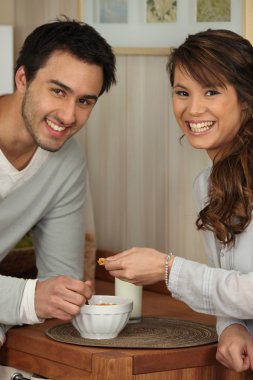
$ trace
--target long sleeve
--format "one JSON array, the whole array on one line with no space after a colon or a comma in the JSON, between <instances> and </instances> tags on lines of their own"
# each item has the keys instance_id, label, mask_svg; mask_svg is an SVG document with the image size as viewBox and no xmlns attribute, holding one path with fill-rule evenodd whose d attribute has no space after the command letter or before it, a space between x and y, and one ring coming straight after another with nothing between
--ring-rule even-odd
<instances>
[{"instance_id":1,"label":"long sleeve","mask_svg":"<svg viewBox=\"0 0 253 380\"><path fill-rule=\"evenodd\" d=\"M245 231L236 237L236 243L232 248L224 247L219 243L211 231L201 231L203 238L205 252L208 259L208 265L203 264L176 257L171 270L168 287L174 297L183 301L195 310L204 313L215 315L217 319L217 331L219 335L228 326L234 323L239 323L245 326L253 337L253 305L252 301L253 279L253 222L251 222ZM198 212L202 210L208 200L208 190L209 184L210 168L207 168L198 175L194 182L193 193Z\"/></svg>"},{"instance_id":2,"label":"long sleeve","mask_svg":"<svg viewBox=\"0 0 253 380\"><path fill-rule=\"evenodd\" d=\"M84 227L85 213L84 209L85 181L86 177L85 168L82 166L78 168L73 168L73 172L66 178L65 182L59 190L56 196L56 201L53 207L48 207L48 209L39 222L31 231L34 242L36 254L36 261L38 269L38 278L41 279L61 274L65 274L75 278L83 279L84 241Z\"/></svg>"},{"instance_id":3,"label":"long sleeve","mask_svg":"<svg viewBox=\"0 0 253 380\"><path fill-rule=\"evenodd\" d=\"M219 268L211 268L204 264L200 264L183 258L175 257L173 265L170 273L169 282L169 289L174 297L183 301L196 311L213 315L225 317L229 317L241 319L249 319L253 318L253 304L252 300L253 278L253 272L243 274L234 270L229 271Z\"/></svg>"},{"instance_id":4,"label":"long sleeve","mask_svg":"<svg viewBox=\"0 0 253 380\"><path fill-rule=\"evenodd\" d=\"M224 330L224 329L233 324L239 324L245 327L252 336L251 328L250 330L244 320L240 319L233 318L229 317L217 317L216 320L216 330L219 337Z\"/></svg>"},{"instance_id":5,"label":"long sleeve","mask_svg":"<svg viewBox=\"0 0 253 380\"><path fill-rule=\"evenodd\" d=\"M82 278L83 274L84 244L84 225L85 213L84 206L86 173L85 160L77 145L73 140L69 140L58 152L51 153L48 158L38 171L21 186L6 197L0 201L0 258L3 259L10 249L29 231L33 233L39 278L47 278L55 275L64 274L76 278ZM20 313L20 308L27 280L10 277L0 276L0 323L18 325L23 323Z\"/></svg>"}]
</instances>

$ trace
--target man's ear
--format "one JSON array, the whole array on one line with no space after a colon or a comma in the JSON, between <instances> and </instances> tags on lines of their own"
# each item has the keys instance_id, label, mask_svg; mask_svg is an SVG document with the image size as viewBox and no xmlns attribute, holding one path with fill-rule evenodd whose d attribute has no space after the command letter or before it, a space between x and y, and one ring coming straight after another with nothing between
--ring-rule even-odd
<instances>
[{"instance_id":1,"label":"man's ear","mask_svg":"<svg viewBox=\"0 0 253 380\"><path fill-rule=\"evenodd\" d=\"M21 92L24 92L26 89L26 84L27 84L25 71L24 66L20 66L16 72L15 77L15 81L17 89Z\"/></svg>"}]
</instances>

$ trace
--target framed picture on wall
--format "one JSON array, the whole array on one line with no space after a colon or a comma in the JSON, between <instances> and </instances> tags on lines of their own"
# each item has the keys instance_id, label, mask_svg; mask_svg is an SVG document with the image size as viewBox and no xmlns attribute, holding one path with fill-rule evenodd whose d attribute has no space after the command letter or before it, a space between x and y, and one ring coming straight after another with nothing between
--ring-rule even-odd
<instances>
[{"instance_id":1,"label":"framed picture on wall","mask_svg":"<svg viewBox=\"0 0 253 380\"><path fill-rule=\"evenodd\" d=\"M197 22L231 22L231 0L208 0L210 1L202 0L197 0L196 18Z\"/></svg>"},{"instance_id":2,"label":"framed picture on wall","mask_svg":"<svg viewBox=\"0 0 253 380\"><path fill-rule=\"evenodd\" d=\"M189 33L193 33L210 28L222 28L229 29L241 34L243 29L243 5L245 0L80 0L80 5L81 19L86 22L95 27L96 30L101 33L114 48L169 48L178 45L183 42L186 37Z\"/></svg>"}]
</instances>

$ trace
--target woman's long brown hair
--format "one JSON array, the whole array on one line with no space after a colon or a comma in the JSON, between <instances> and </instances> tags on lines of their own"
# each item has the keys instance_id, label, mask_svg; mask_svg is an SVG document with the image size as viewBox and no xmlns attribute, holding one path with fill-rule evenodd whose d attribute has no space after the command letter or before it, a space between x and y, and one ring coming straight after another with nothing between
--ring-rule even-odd
<instances>
[{"instance_id":1,"label":"woman's long brown hair","mask_svg":"<svg viewBox=\"0 0 253 380\"><path fill-rule=\"evenodd\" d=\"M200 211L196 223L198 229L212 231L223 246L234 246L236 235L242 233L247 227L252 219L253 199L253 48L250 42L232 31L224 30L210 30L189 36L183 44L172 51L167 67L170 75L170 83L173 88L175 67L179 67L185 71L195 80L205 86L225 86L229 83L235 88L239 102L243 105L241 127L235 137L214 160L209 180L208 200L204 208Z\"/></svg>"}]
</instances>

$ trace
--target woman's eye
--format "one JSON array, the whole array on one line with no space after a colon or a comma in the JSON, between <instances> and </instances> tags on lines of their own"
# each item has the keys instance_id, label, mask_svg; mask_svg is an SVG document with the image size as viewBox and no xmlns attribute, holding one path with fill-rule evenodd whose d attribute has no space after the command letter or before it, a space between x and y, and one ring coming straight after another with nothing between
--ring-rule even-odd
<instances>
[{"instance_id":1,"label":"woman's eye","mask_svg":"<svg viewBox=\"0 0 253 380\"><path fill-rule=\"evenodd\" d=\"M179 90L175 91L175 94L183 97L188 96L188 93L186 91L182 90Z\"/></svg>"},{"instance_id":2,"label":"woman's eye","mask_svg":"<svg viewBox=\"0 0 253 380\"><path fill-rule=\"evenodd\" d=\"M208 90L206 93L207 96L211 96L219 94L219 91L215 90Z\"/></svg>"}]
</instances>

